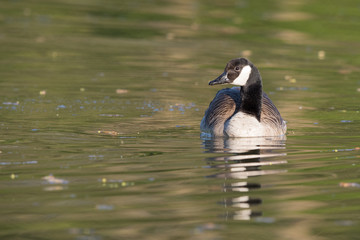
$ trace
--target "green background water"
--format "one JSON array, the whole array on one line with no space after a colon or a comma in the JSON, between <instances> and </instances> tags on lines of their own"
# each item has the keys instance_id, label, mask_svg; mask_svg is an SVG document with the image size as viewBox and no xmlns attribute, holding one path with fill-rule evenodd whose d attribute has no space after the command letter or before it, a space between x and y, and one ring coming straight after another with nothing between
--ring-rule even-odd
<instances>
[{"instance_id":1,"label":"green background water","mask_svg":"<svg viewBox=\"0 0 360 240\"><path fill-rule=\"evenodd\" d=\"M360 232L359 179L360 81L360 4L356 1L244 1L180 1L176 0L158 1L65 1L24 1L6 0L0 4L0 239L292 239L357 239ZM199 124L204 112L212 98L221 87L208 87L207 82L219 76L228 60L242 56L248 57L259 69L262 75L264 88L289 124L287 140L262 143L245 141L234 142L200 139Z\"/></svg>"}]
</instances>

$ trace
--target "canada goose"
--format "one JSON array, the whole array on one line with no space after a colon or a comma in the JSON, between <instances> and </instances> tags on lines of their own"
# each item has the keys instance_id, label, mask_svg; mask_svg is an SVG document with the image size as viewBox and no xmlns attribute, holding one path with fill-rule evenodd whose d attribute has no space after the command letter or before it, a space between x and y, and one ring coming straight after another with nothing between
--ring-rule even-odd
<instances>
[{"instance_id":1,"label":"canada goose","mask_svg":"<svg viewBox=\"0 0 360 240\"><path fill-rule=\"evenodd\" d=\"M286 134L286 123L282 118L279 112L268 96L262 90L262 81L259 71L250 61L245 58L238 58L228 62L223 73L214 80L209 82L209 85L224 84L233 84L241 87L226 88L218 91L215 97L209 105L201 122L201 130L215 137L219 136L236 137L255 137L280 136Z\"/></svg>"}]
</instances>

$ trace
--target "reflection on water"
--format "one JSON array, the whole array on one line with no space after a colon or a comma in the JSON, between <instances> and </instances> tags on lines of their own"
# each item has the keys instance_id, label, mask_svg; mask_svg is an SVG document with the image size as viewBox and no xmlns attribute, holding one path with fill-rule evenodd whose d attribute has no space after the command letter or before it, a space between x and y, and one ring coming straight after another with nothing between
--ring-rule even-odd
<instances>
[{"instance_id":1,"label":"reflection on water","mask_svg":"<svg viewBox=\"0 0 360 240\"><path fill-rule=\"evenodd\" d=\"M213 139L211 138L203 138L203 143L206 149L210 152L221 152L240 153L244 152L246 153L250 151L257 150L261 150L258 154L264 154L265 150L274 149L285 149L286 136L280 136L278 137L263 137L241 138L226 138L228 139L218 138Z\"/></svg>"},{"instance_id":2,"label":"reflection on water","mask_svg":"<svg viewBox=\"0 0 360 240\"><path fill-rule=\"evenodd\" d=\"M265 166L270 166L280 164L285 164L288 162L282 159L286 154L277 151L285 148L286 136L281 137L251 138L212 138L203 139L203 144L207 152L216 153L223 153L227 155L206 158L205 160L211 168L219 169L219 172L208 177L223 179L224 181L223 187L224 199L221 203L225 207L226 211L224 215L225 219L244 220L249 220L255 217L259 217L263 215L261 211L255 211L251 208L262 204L262 199L258 197L251 197L251 191L257 189L261 189L264 183L257 182L254 177L271 174L280 174L287 171L276 169L261 169ZM238 197L229 197L225 194L231 192L239 192ZM270 217L267 221L272 221ZM279 161L277 158L281 158Z\"/></svg>"}]
</instances>

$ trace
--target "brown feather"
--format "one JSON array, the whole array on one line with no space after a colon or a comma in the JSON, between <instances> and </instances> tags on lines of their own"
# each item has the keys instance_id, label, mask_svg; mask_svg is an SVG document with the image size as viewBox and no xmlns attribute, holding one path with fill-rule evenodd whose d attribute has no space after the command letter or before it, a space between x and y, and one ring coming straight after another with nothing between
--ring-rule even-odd
<instances>
[{"instance_id":1,"label":"brown feather","mask_svg":"<svg viewBox=\"0 0 360 240\"><path fill-rule=\"evenodd\" d=\"M240 88L234 87L220 90L210 104L201 123L201 130L206 132L210 132L213 136L224 136L224 125L227 120L231 118L234 114L238 112L240 107L241 101ZM260 123L265 125L266 135L271 136L281 135L286 133L286 123L282 118L279 112L268 96L263 92Z\"/></svg>"},{"instance_id":2,"label":"brown feather","mask_svg":"<svg viewBox=\"0 0 360 240\"><path fill-rule=\"evenodd\" d=\"M282 135L286 133L286 123L285 123L276 107L269 98L266 93L263 92L261 116L260 122L266 126L266 130L269 131L269 135L277 136L278 135Z\"/></svg>"},{"instance_id":3,"label":"brown feather","mask_svg":"<svg viewBox=\"0 0 360 240\"><path fill-rule=\"evenodd\" d=\"M218 92L215 97L209 105L209 107L206 111L200 128L204 131L209 132L216 136L223 136L223 131L225 122L239 109L241 101L240 94L240 88L234 88L229 88L223 89Z\"/></svg>"}]
</instances>

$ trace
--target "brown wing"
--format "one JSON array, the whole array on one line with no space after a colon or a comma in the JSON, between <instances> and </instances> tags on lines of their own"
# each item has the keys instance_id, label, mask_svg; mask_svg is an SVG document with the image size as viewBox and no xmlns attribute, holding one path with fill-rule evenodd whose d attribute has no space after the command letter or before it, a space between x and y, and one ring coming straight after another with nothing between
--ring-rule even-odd
<instances>
[{"instance_id":1,"label":"brown wing","mask_svg":"<svg viewBox=\"0 0 360 240\"><path fill-rule=\"evenodd\" d=\"M270 131L274 131L274 135L281 135L286 133L286 123L285 123L276 107L272 102L268 96L263 92L262 104L261 117L260 121L266 125L270 127L268 128L272 130Z\"/></svg>"},{"instance_id":2,"label":"brown wing","mask_svg":"<svg viewBox=\"0 0 360 240\"><path fill-rule=\"evenodd\" d=\"M201 130L211 132L215 136L223 136L224 123L228 119L239 109L241 101L240 95L239 88L228 88L218 91L215 97L209 105L209 107L206 111L201 126Z\"/></svg>"}]
</instances>

